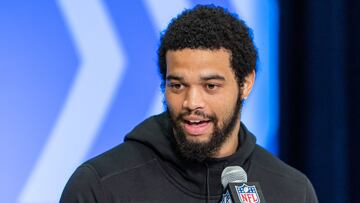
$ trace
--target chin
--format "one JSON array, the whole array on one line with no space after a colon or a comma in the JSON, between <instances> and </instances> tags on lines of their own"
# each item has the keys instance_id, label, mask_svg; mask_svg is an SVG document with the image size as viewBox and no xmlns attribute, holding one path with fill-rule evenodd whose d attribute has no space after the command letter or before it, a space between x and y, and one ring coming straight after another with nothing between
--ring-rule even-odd
<instances>
[{"instance_id":1,"label":"chin","mask_svg":"<svg viewBox=\"0 0 360 203\"><path fill-rule=\"evenodd\" d=\"M196 135L192 135L185 133L186 137L186 140L190 142L199 143L204 144L209 142L211 138L211 134Z\"/></svg>"}]
</instances>

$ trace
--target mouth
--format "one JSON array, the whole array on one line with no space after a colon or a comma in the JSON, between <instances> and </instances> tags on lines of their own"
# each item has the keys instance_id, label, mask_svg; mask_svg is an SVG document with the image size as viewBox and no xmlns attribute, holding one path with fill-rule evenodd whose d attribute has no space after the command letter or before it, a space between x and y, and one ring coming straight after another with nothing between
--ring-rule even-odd
<instances>
[{"instance_id":1,"label":"mouth","mask_svg":"<svg viewBox=\"0 0 360 203\"><path fill-rule=\"evenodd\" d=\"M208 119L183 119L182 123L185 131L188 134L195 136L197 136L205 134L209 131L210 127L211 127L212 121Z\"/></svg>"}]
</instances>

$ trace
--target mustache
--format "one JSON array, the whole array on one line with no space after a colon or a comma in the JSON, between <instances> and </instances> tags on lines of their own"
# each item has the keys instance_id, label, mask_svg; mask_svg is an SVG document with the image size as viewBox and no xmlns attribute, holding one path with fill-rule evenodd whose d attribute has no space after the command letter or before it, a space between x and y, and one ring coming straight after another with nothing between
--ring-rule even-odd
<instances>
[{"instance_id":1,"label":"mustache","mask_svg":"<svg viewBox=\"0 0 360 203\"><path fill-rule=\"evenodd\" d=\"M182 112L176 117L176 121L180 121L184 120L183 117L193 115L191 114L195 115L200 116L204 119L210 120L211 121L215 121L217 120L215 115L205 113L205 112L199 110L195 110L193 111L188 111Z\"/></svg>"}]
</instances>

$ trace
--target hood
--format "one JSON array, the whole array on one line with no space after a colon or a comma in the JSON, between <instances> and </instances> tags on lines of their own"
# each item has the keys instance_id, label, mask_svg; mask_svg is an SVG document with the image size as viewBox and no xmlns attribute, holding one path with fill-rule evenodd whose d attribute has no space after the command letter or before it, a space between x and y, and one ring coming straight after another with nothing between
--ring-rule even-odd
<instances>
[{"instance_id":1,"label":"hood","mask_svg":"<svg viewBox=\"0 0 360 203\"><path fill-rule=\"evenodd\" d=\"M150 148L159 156L163 166L171 178L173 178L181 185L193 195L202 195L206 194L217 199L222 192L221 175L223 169L228 166L242 166L246 172L249 166L248 160L255 148L256 144L256 139L246 128L242 122L239 134L239 146L236 152L230 156L222 158L209 158L203 162L193 162L182 159L176 152L175 150L172 126L168 112L163 112L165 113L150 117L133 129L125 138L125 142L130 141L134 141L142 144Z\"/></svg>"}]
</instances>

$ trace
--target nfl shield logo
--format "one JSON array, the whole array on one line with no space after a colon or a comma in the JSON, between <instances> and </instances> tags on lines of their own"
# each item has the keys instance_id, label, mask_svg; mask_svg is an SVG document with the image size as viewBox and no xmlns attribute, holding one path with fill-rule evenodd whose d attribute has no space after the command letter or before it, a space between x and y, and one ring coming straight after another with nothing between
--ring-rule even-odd
<instances>
[{"instance_id":1,"label":"nfl shield logo","mask_svg":"<svg viewBox=\"0 0 360 203\"><path fill-rule=\"evenodd\" d=\"M235 186L236 192L239 197L241 203L260 203L260 199L257 191L255 186L249 186L244 183L243 185L239 186Z\"/></svg>"}]
</instances>

